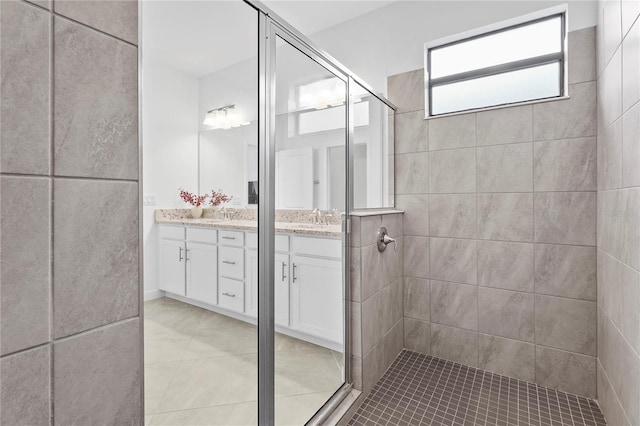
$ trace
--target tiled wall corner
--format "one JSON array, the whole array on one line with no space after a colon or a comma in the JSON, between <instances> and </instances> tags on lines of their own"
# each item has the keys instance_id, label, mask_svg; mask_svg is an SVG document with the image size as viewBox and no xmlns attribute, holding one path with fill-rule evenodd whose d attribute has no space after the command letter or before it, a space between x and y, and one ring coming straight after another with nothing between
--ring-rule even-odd
<instances>
[{"instance_id":1,"label":"tiled wall corner","mask_svg":"<svg viewBox=\"0 0 640 426\"><path fill-rule=\"evenodd\" d=\"M597 49L598 54L597 153L598 157L597 176L597 347L597 378L598 400L609 424L631 425L640 424L640 178L640 67L640 3L632 0L609 0L597 2L598 26Z\"/></svg>"},{"instance_id":2,"label":"tiled wall corner","mask_svg":"<svg viewBox=\"0 0 640 426\"><path fill-rule=\"evenodd\" d=\"M416 83L423 70L391 76L388 81L388 95L399 107L395 120L396 142L402 151L396 164L397 188L396 205L404 211L404 343L406 348L590 397L596 396L596 187L597 146L596 141L596 27L569 33L569 99L424 120L423 88ZM623 249L631 256L634 246L630 243Z\"/></svg>"},{"instance_id":3,"label":"tiled wall corner","mask_svg":"<svg viewBox=\"0 0 640 426\"><path fill-rule=\"evenodd\" d=\"M138 130L137 1L7 1L0 4L2 126L0 175L2 249L0 357L2 394L0 424L139 424L142 416L142 379L139 311L138 204Z\"/></svg>"},{"instance_id":4,"label":"tiled wall corner","mask_svg":"<svg viewBox=\"0 0 640 426\"><path fill-rule=\"evenodd\" d=\"M352 231L351 238L352 250L351 291L352 333L351 343L353 376L355 387L368 393L404 347L403 294L403 256L404 248L402 212L388 214L360 216L352 216ZM376 235L381 226L385 227L390 235L398 240L397 251L392 244L382 253L377 250Z\"/></svg>"}]
</instances>

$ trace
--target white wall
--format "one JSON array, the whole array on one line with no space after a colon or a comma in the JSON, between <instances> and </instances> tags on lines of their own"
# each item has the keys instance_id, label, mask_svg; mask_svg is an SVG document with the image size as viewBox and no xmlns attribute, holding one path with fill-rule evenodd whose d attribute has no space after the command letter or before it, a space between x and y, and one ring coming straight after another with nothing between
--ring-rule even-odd
<instances>
[{"instance_id":1,"label":"white wall","mask_svg":"<svg viewBox=\"0 0 640 426\"><path fill-rule=\"evenodd\" d=\"M337 59L372 87L376 91L386 93L386 80L387 76L409 71L423 67L423 46L426 42L529 13L563 3L569 3L569 32L596 25L596 1L526 1L514 0L512 1L400 1L309 36L314 43Z\"/></svg>"},{"instance_id":2,"label":"white wall","mask_svg":"<svg viewBox=\"0 0 640 426\"><path fill-rule=\"evenodd\" d=\"M172 68L146 55L143 59L143 109L142 113L143 131L143 191L145 195L153 195L156 201L155 205L145 205L143 218L145 294L157 289L156 268L156 259L157 235L153 212L159 208L182 208L183 204L178 197L178 191L180 187L193 191L197 191L197 134L199 125L198 108L198 79L183 72Z\"/></svg>"}]
</instances>

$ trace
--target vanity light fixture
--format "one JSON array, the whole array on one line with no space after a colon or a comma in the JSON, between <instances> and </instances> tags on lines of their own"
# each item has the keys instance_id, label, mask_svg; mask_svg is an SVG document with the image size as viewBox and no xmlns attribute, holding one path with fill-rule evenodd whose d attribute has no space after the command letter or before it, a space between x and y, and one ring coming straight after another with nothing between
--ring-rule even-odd
<instances>
[{"instance_id":1,"label":"vanity light fixture","mask_svg":"<svg viewBox=\"0 0 640 426\"><path fill-rule=\"evenodd\" d=\"M207 111L203 124L211 127L214 129L229 129L237 127L249 125L251 122L244 122L240 121L235 105L228 105Z\"/></svg>"}]
</instances>

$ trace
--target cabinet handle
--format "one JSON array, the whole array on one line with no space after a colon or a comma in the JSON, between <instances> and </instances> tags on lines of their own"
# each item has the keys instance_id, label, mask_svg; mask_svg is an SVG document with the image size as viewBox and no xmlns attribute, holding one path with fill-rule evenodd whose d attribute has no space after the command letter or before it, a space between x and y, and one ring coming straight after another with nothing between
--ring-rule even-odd
<instances>
[{"instance_id":1,"label":"cabinet handle","mask_svg":"<svg viewBox=\"0 0 640 426\"><path fill-rule=\"evenodd\" d=\"M236 263L237 262L223 260L222 263L231 265L235 265Z\"/></svg>"},{"instance_id":2,"label":"cabinet handle","mask_svg":"<svg viewBox=\"0 0 640 426\"><path fill-rule=\"evenodd\" d=\"M179 247L179 262L181 262L183 260L182 253L183 248L181 247Z\"/></svg>"},{"instance_id":3,"label":"cabinet handle","mask_svg":"<svg viewBox=\"0 0 640 426\"><path fill-rule=\"evenodd\" d=\"M297 266L294 262L292 266L293 269L293 273L292 278L293 282L296 282L297 278L297 273L296 275L297 267Z\"/></svg>"},{"instance_id":4,"label":"cabinet handle","mask_svg":"<svg viewBox=\"0 0 640 426\"><path fill-rule=\"evenodd\" d=\"M221 293L225 296L226 296L234 298L237 296L234 294L232 294L225 292L223 293Z\"/></svg>"},{"instance_id":5,"label":"cabinet handle","mask_svg":"<svg viewBox=\"0 0 640 426\"><path fill-rule=\"evenodd\" d=\"M186 249L185 252L185 261L189 261L190 259L189 257L190 249Z\"/></svg>"},{"instance_id":6,"label":"cabinet handle","mask_svg":"<svg viewBox=\"0 0 640 426\"><path fill-rule=\"evenodd\" d=\"M237 237L233 237L223 236L222 239L233 240L237 239L235 238Z\"/></svg>"},{"instance_id":7,"label":"cabinet handle","mask_svg":"<svg viewBox=\"0 0 640 426\"><path fill-rule=\"evenodd\" d=\"M287 277L285 274L286 263L285 262L281 262L282 270L282 275L281 273L282 278L281 281L284 282Z\"/></svg>"}]
</instances>

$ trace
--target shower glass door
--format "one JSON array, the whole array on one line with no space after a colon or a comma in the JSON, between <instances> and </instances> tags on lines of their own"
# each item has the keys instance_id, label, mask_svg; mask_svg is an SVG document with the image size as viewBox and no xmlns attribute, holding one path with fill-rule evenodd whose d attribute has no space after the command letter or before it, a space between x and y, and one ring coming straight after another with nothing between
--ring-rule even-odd
<instances>
[{"instance_id":1,"label":"shower glass door","mask_svg":"<svg viewBox=\"0 0 640 426\"><path fill-rule=\"evenodd\" d=\"M272 94L272 138L275 148L275 222L276 226L274 299L275 337L274 343L275 395L275 424L305 424L345 382L345 259L343 223L348 207L347 186L348 130L347 79L278 26L272 25L272 70L275 83ZM300 232L290 233L288 253L279 253L278 230L286 225L280 222L296 223Z\"/></svg>"}]
</instances>

